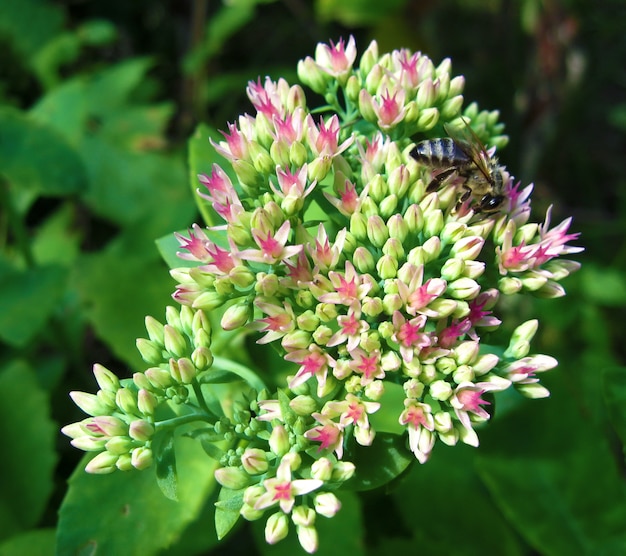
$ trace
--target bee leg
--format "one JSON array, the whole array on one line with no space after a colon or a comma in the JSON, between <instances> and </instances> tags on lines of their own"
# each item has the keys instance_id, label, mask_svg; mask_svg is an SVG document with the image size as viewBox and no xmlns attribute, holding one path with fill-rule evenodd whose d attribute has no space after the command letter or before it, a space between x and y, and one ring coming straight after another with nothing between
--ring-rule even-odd
<instances>
[{"instance_id":1,"label":"bee leg","mask_svg":"<svg viewBox=\"0 0 626 556\"><path fill-rule=\"evenodd\" d=\"M464 192L463 193L459 199L459 202L463 203L469 199L472 193L472 189L465 185L463 185Z\"/></svg>"},{"instance_id":2,"label":"bee leg","mask_svg":"<svg viewBox=\"0 0 626 556\"><path fill-rule=\"evenodd\" d=\"M457 171L457 167L451 167L441 172L434 177L431 181L427 187L426 191L431 192L436 190L440 188L441 184L453 174Z\"/></svg>"}]
</instances>

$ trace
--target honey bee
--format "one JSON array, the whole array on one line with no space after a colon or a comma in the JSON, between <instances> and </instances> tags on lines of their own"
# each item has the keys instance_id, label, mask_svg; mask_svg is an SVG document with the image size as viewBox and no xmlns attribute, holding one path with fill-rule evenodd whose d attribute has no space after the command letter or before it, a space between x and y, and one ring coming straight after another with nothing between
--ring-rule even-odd
<instances>
[{"instance_id":1,"label":"honey bee","mask_svg":"<svg viewBox=\"0 0 626 556\"><path fill-rule=\"evenodd\" d=\"M463 190L457 205L457 209L468 200L472 199L471 207L475 213L489 214L499 211L507 197L503 193L503 187L508 175L495 157L490 156L485 147L464 119L465 127L460 130L445 124L444 128L449 137L432 139L418 142L409 154L417 161L434 169L442 169L432 180L427 187L428 192L437 190L444 182L455 174L464 180L461 186Z\"/></svg>"}]
</instances>

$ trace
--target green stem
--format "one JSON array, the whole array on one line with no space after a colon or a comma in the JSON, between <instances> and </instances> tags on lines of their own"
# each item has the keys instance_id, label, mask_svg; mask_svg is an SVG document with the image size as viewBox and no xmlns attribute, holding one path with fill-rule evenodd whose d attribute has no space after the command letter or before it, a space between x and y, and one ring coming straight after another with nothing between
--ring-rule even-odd
<instances>
[{"instance_id":1,"label":"green stem","mask_svg":"<svg viewBox=\"0 0 626 556\"><path fill-rule=\"evenodd\" d=\"M202 392L201 386L197 380L194 380L192 384L193 389L200 408L208 414L212 413L209 409L205 399Z\"/></svg>"},{"instance_id":2,"label":"green stem","mask_svg":"<svg viewBox=\"0 0 626 556\"><path fill-rule=\"evenodd\" d=\"M191 413L155 423L155 430L158 431L174 428L196 421L202 421L213 424L214 422L209 414L203 413Z\"/></svg>"}]
</instances>

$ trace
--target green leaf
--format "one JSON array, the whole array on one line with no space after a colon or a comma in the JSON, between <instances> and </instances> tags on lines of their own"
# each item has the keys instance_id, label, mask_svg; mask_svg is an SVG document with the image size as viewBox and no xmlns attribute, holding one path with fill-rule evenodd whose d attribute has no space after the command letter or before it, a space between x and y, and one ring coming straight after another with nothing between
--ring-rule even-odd
<instances>
[{"instance_id":1,"label":"green leaf","mask_svg":"<svg viewBox=\"0 0 626 556\"><path fill-rule=\"evenodd\" d=\"M156 466L156 473L157 483L163 494L171 500L178 501L178 481L176 465L176 458L174 436L173 431L169 430L161 434L157 434L153 440L153 449Z\"/></svg>"},{"instance_id":2,"label":"green leaf","mask_svg":"<svg viewBox=\"0 0 626 556\"><path fill-rule=\"evenodd\" d=\"M36 529L14 536L0 544L0 556L22 556L27 554L29 556L48 556L54 553L56 531L53 529Z\"/></svg>"},{"instance_id":3,"label":"green leaf","mask_svg":"<svg viewBox=\"0 0 626 556\"><path fill-rule=\"evenodd\" d=\"M60 510L57 554L77 554L89 547L95 554L117 554L127 556L153 556L176 540L201 511L207 498L216 486L213 475L217 464L206 456L198 443L185 438L177 438L176 443L179 485L179 502L174 502L163 496L156 483L154 470L118 472L107 475L90 475L84 472L84 465L89 458L85 458L70 479L69 489Z\"/></svg>"},{"instance_id":4,"label":"green leaf","mask_svg":"<svg viewBox=\"0 0 626 556\"><path fill-rule=\"evenodd\" d=\"M498 506L517 530L539 553L553 555L590 554L626 554L626 491L615 461L600 430L574 404L572 398L560 393L566 391L565 384L559 384L560 388L553 388L554 396L549 400L532 402L534 407L525 407L496 421L481 433L482 445L478 453L478 471Z\"/></svg>"},{"instance_id":5,"label":"green leaf","mask_svg":"<svg viewBox=\"0 0 626 556\"><path fill-rule=\"evenodd\" d=\"M27 345L46 323L57 306L66 286L68 271L62 267L55 265L36 267L25 271L17 270L0 259L0 337L6 342L14 346L21 347Z\"/></svg>"},{"instance_id":6,"label":"green leaf","mask_svg":"<svg viewBox=\"0 0 626 556\"><path fill-rule=\"evenodd\" d=\"M135 338L145 337L144 319L147 314L160 315L170 299L173 283L162 263L157 259L156 252L141 254L135 251L126 252L120 244L119 250L115 245L103 252L81 257L77 263L73 281L87 309L86 314L99 336L116 354L138 371L146 368L135 346Z\"/></svg>"},{"instance_id":7,"label":"green leaf","mask_svg":"<svg viewBox=\"0 0 626 556\"><path fill-rule=\"evenodd\" d=\"M19 52L27 56L32 55L62 30L64 23L64 14L60 6L38 0L3 0L0 4L0 34L9 37Z\"/></svg>"},{"instance_id":8,"label":"green leaf","mask_svg":"<svg viewBox=\"0 0 626 556\"><path fill-rule=\"evenodd\" d=\"M401 475L415 460L414 456L406 447L406 436L387 433L379 433L371 446L362 446L356 445L344 454L344 460L353 462L356 466L355 475L345 484L345 488L351 490L370 490L386 484Z\"/></svg>"},{"instance_id":9,"label":"green leaf","mask_svg":"<svg viewBox=\"0 0 626 556\"><path fill-rule=\"evenodd\" d=\"M215 521L215 526L218 539L223 539L239 520L240 516L239 512L243 504L243 490L234 490L222 487L219 495L218 502L216 502Z\"/></svg>"},{"instance_id":10,"label":"green leaf","mask_svg":"<svg viewBox=\"0 0 626 556\"><path fill-rule=\"evenodd\" d=\"M437 444L429 461L422 465L416 464L398 483L392 494L399 515L420 551L431 556L482 556L486 554L496 554L500 556L523 556L526 552L517 535L501 514L483 487L474 469L475 449L464 445L452 447Z\"/></svg>"},{"instance_id":11,"label":"green leaf","mask_svg":"<svg viewBox=\"0 0 626 556\"><path fill-rule=\"evenodd\" d=\"M168 234L156 240L157 247L162 257L169 268L192 267L199 266L201 263L180 258L176 252L184 252L179 241L173 233ZM225 249L229 249L228 241L225 230L211 230L203 227L202 231L209 239L217 245ZM189 230L180 230L177 232L184 237L189 238Z\"/></svg>"},{"instance_id":12,"label":"green leaf","mask_svg":"<svg viewBox=\"0 0 626 556\"><path fill-rule=\"evenodd\" d=\"M84 165L79 155L63 136L49 126L42 124L14 109L3 107L0 111L0 171L10 182L13 192L23 195L25 190L32 194L47 196L67 196L85 191L87 187L87 177Z\"/></svg>"},{"instance_id":13,"label":"green leaf","mask_svg":"<svg viewBox=\"0 0 626 556\"><path fill-rule=\"evenodd\" d=\"M626 367L614 367L605 370L603 374L603 386L605 402L607 407L610 420L622 443L623 449L626 450Z\"/></svg>"},{"instance_id":14,"label":"green leaf","mask_svg":"<svg viewBox=\"0 0 626 556\"><path fill-rule=\"evenodd\" d=\"M6 365L0 374L0 432L4 445L3 455L0 461L0 538L4 539L11 534L35 526L41 518L53 489L53 474L57 459L55 448L57 428L51 419L48 394L41 389L34 373L25 363L16 361Z\"/></svg>"}]
</instances>

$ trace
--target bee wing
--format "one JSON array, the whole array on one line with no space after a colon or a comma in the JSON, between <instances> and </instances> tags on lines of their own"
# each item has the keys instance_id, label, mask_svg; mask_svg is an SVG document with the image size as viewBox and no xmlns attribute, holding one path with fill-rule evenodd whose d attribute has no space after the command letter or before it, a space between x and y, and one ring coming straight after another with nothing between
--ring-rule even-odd
<instances>
[{"instance_id":1,"label":"bee wing","mask_svg":"<svg viewBox=\"0 0 626 556\"><path fill-rule=\"evenodd\" d=\"M459 129L448 124L444 124L444 129L449 136L464 154L474 163L490 183L492 179L488 164L489 156L483 143L470 126L465 118L463 118L464 127Z\"/></svg>"}]
</instances>

